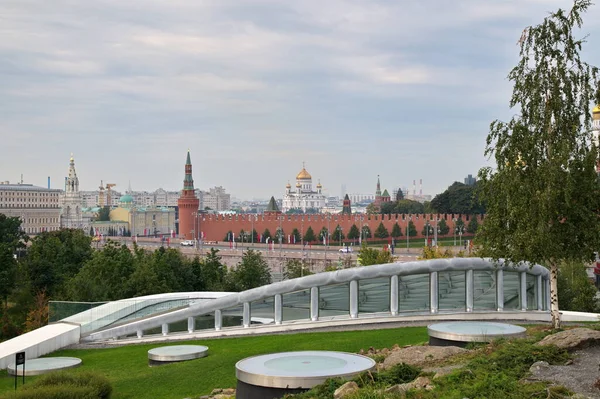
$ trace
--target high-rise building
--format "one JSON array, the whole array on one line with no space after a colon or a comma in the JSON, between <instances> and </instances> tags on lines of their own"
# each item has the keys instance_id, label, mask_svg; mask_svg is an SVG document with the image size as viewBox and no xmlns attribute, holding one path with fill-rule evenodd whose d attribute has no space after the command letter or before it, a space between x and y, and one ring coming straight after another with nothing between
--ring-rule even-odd
<instances>
[{"instance_id":1,"label":"high-rise building","mask_svg":"<svg viewBox=\"0 0 600 399\"><path fill-rule=\"evenodd\" d=\"M210 207L210 210L219 212L226 211L231 209L231 196L225 192L225 189L221 186L210 188L208 192L202 192L199 190L197 190L197 194L200 200L200 207L203 211Z\"/></svg>"},{"instance_id":2,"label":"high-rise building","mask_svg":"<svg viewBox=\"0 0 600 399\"><path fill-rule=\"evenodd\" d=\"M464 178L464 184L470 186L474 186L477 180L477 179L470 174L468 176Z\"/></svg>"},{"instance_id":3,"label":"high-rise building","mask_svg":"<svg viewBox=\"0 0 600 399\"><path fill-rule=\"evenodd\" d=\"M196 239L198 234L196 226L196 221L198 220L199 200L194 191L194 183L192 175L192 167L190 153L188 149L185 169L184 186L178 201L179 215L179 236L188 240Z\"/></svg>"}]
</instances>

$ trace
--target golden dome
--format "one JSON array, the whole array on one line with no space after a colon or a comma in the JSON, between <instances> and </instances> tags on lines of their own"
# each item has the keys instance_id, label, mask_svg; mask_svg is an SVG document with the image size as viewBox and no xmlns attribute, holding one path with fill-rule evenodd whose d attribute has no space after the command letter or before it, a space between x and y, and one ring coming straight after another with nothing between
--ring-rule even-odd
<instances>
[{"instance_id":1,"label":"golden dome","mask_svg":"<svg viewBox=\"0 0 600 399\"><path fill-rule=\"evenodd\" d=\"M322 186L320 182L320 180L317 185L317 188L322 188Z\"/></svg>"},{"instance_id":2,"label":"golden dome","mask_svg":"<svg viewBox=\"0 0 600 399\"><path fill-rule=\"evenodd\" d=\"M312 176L308 173L304 167L303 168L298 174L296 177L296 179L304 179L302 180L308 179L312 179Z\"/></svg>"},{"instance_id":3,"label":"golden dome","mask_svg":"<svg viewBox=\"0 0 600 399\"><path fill-rule=\"evenodd\" d=\"M291 188L291 184L288 182L286 185L287 190L288 189Z\"/></svg>"},{"instance_id":4,"label":"golden dome","mask_svg":"<svg viewBox=\"0 0 600 399\"><path fill-rule=\"evenodd\" d=\"M300 188L301 186L300 182L299 184L298 182L296 185L296 188Z\"/></svg>"},{"instance_id":5,"label":"golden dome","mask_svg":"<svg viewBox=\"0 0 600 399\"><path fill-rule=\"evenodd\" d=\"M593 110L593 114L600 113L600 104L598 104Z\"/></svg>"}]
</instances>

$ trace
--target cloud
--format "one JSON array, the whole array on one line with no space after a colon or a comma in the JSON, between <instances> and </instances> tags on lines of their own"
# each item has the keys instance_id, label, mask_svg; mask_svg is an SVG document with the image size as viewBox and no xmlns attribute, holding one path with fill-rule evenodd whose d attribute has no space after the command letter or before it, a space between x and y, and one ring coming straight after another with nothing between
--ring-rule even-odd
<instances>
[{"instance_id":1,"label":"cloud","mask_svg":"<svg viewBox=\"0 0 600 399\"><path fill-rule=\"evenodd\" d=\"M482 152L489 121L511 116L508 106L511 85L505 77L518 58L517 40L524 26L537 23L551 10L572 5L566 0L452 1L407 2L338 0L247 0L170 0L100 0L89 2L26 0L0 1L0 140L9 149L0 161L0 181L22 173L39 183L50 173L57 182L63 177L70 152L76 152L82 187L92 190L101 179L114 181L124 188L130 178L136 188L180 188L181 166L187 147L192 147L197 186L222 185L241 198L278 195L304 159L332 194L344 182L352 192L372 191L373 176L388 174L389 185L409 185L419 174L428 181L425 187L433 194L484 164ZM597 43L600 31L592 22L600 16L596 6L585 17L585 33L591 33L584 55L592 62L600 65ZM245 172L261 179L247 178Z\"/></svg>"}]
</instances>

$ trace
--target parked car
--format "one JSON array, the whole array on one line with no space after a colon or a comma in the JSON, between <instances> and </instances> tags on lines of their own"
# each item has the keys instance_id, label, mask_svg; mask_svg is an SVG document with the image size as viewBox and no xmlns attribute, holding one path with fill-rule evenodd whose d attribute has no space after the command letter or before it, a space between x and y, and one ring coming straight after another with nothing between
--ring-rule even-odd
<instances>
[{"instance_id":1,"label":"parked car","mask_svg":"<svg viewBox=\"0 0 600 399\"><path fill-rule=\"evenodd\" d=\"M183 240L185 241L181 241L180 245L183 246L194 246L194 242L191 240Z\"/></svg>"},{"instance_id":2,"label":"parked car","mask_svg":"<svg viewBox=\"0 0 600 399\"><path fill-rule=\"evenodd\" d=\"M350 247L346 246L341 248L340 247L339 252L344 253L351 253L353 252L352 247Z\"/></svg>"}]
</instances>

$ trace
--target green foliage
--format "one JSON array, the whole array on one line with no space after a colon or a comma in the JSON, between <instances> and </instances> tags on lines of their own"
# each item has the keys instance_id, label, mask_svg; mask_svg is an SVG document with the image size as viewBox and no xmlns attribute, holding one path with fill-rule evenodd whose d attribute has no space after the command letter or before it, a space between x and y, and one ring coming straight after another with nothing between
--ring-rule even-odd
<instances>
[{"instance_id":1,"label":"green foliage","mask_svg":"<svg viewBox=\"0 0 600 399\"><path fill-rule=\"evenodd\" d=\"M431 206L437 213L452 214L462 214L485 213L485 208L482 204L477 189L477 183L473 186L469 186L459 182L455 182L442 193L435 196L431 202Z\"/></svg>"},{"instance_id":2,"label":"green foliage","mask_svg":"<svg viewBox=\"0 0 600 399\"><path fill-rule=\"evenodd\" d=\"M309 266L304 261L297 259L288 259L286 262L285 270L283 274L284 279L291 279L305 276L314 274L309 270Z\"/></svg>"},{"instance_id":3,"label":"green foliage","mask_svg":"<svg viewBox=\"0 0 600 399\"><path fill-rule=\"evenodd\" d=\"M391 236L395 238L400 237L403 235L402 232L402 230L399 224L396 222L393 226L391 234Z\"/></svg>"},{"instance_id":4,"label":"green foliage","mask_svg":"<svg viewBox=\"0 0 600 399\"><path fill-rule=\"evenodd\" d=\"M271 233L268 228L265 228L265 229L262 234L262 241L265 242L266 242L267 238L272 238Z\"/></svg>"},{"instance_id":5,"label":"green foliage","mask_svg":"<svg viewBox=\"0 0 600 399\"><path fill-rule=\"evenodd\" d=\"M425 246L421 255L419 258L423 260L430 259L447 258L451 258L455 256L448 248L444 251L441 250L441 247L433 247Z\"/></svg>"},{"instance_id":6,"label":"green foliage","mask_svg":"<svg viewBox=\"0 0 600 399\"><path fill-rule=\"evenodd\" d=\"M408 224L409 236L412 237L416 236L417 234L416 226L415 225L411 219Z\"/></svg>"},{"instance_id":7,"label":"green foliage","mask_svg":"<svg viewBox=\"0 0 600 399\"><path fill-rule=\"evenodd\" d=\"M360 235L360 232L356 224L353 224L350 229L347 235L347 238L350 239L358 239Z\"/></svg>"},{"instance_id":8,"label":"green foliage","mask_svg":"<svg viewBox=\"0 0 600 399\"><path fill-rule=\"evenodd\" d=\"M95 221L110 221L110 216L109 218L110 212L110 208L107 206L105 206L100 208L95 218Z\"/></svg>"},{"instance_id":9,"label":"green foliage","mask_svg":"<svg viewBox=\"0 0 600 399\"><path fill-rule=\"evenodd\" d=\"M389 237L389 233L385 226L384 226L382 222L380 222L380 223L375 231L374 236L377 238L385 238Z\"/></svg>"},{"instance_id":10,"label":"green foliage","mask_svg":"<svg viewBox=\"0 0 600 399\"><path fill-rule=\"evenodd\" d=\"M237 268L228 274L227 279L226 287L228 291L242 291L261 286L266 285L271 283L271 276L270 269L267 263L264 259L261 252L250 249L243 253L241 262L237 264Z\"/></svg>"},{"instance_id":11,"label":"green foliage","mask_svg":"<svg viewBox=\"0 0 600 399\"><path fill-rule=\"evenodd\" d=\"M290 239L291 239L291 243L300 243L301 241L301 235L298 229L296 228L295 227L292 231L292 233Z\"/></svg>"},{"instance_id":12,"label":"green foliage","mask_svg":"<svg viewBox=\"0 0 600 399\"><path fill-rule=\"evenodd\" d=\"M384 214L420 214L424 213L424 205L417 201L405 199L398 200L400 201L382 203L381 208L379 213Z\"/></svg>"},{"instance_id":13,"label":"green foliage","mask_svg":"<svg viewBox=\"0 0 600 399\"><path fill-rule=\"evenodd\" d=\"M115 242L108 240L102 251L95 251L92 256L76 274L72 279L68 280L67 285L69 293L68 297L73 300L78 301L103 301L121 299L129 296L127 285L130 276L134 270L134 257L130 250L125 246L120 246Z\"/></svg>"},{"instance_id":14,"label":"green foliage","mask_svg":"<svg viewBox=\"0 0 600 399\"><path fill-rule=\"evenodd\" d=\"M25 248L25 242L29 239L21 229L21 222L19 218L13 217L7 217L3 214L0 214L0 308L5 308L7 304L7 298L14 288L16 284L17 272L17 262L14 256L18 250Z\"/></svg>"},{"instance_id":15,"label":"green foliage","mask_svg":"<svg viewBox=\"0 0 600 399\"><path fill-rule=\"evenodd\" d=\"M370 380L370 385L374 385L380 387L385 387L410 382L414 380L421 373L421 369L404 363L399 363L385 370L376 373L372 373L373 378ZM368 378L357 379L357 380L369 382Z\"/></svg>"},{"instance_id":16,"label":"green foliage","mask_svg":"<svg viewBox=\"0 0 600 399\"><path fill-rule=\"evenodd\" d=\"M28 255L24 264L24 268L29 278L32 292L38 292L44 290L52 300L68 299L68 293L67 282L80 271L84 264L92 258L91 237L85 234L81 229L62 229L61 230L41 233L33 239L28 251Z\"/></svg>"},{"instance_id":17,"label":"green foliage","mask_svg":"<svg viewBox=\"0 0 600 399\"><path fill-rule=\"evenodd\" d=\"M379 250L372 248L367 247L366 244L363 244L360 249L358 255L358 260L360 265L365 266L390 263L394 262L393 255L388 251Z\"/></svg>"},{"instance_id":18,"label":"green foliage","mask_svg":"<svg viewBox=\"0 0 600 399\"><path fill-rule=\"evenodd\" d=\"M582 14L591 6L590 0L576 0L570 11L559 10L547 16L541 24L526 28L520 40L520 60L507 77L515 84L509 106L517 108L516 114L509 122L493 121L486 142L486 155L495 158L496 168L482 168L479 173L482 198L486 201L487 211L486 218L478 233L478 240L493 259L503 258L510 262L528 261L550 266L551 272L552 309L554 326L559 327L559 319L556 286L556 272L561 261L589 262L600 245L600 224L597 219L600 206L600 190L596 168L598 153L591 134L591 104L600 102L598 69L582 61L580 57L583 41L573 35L582 26Z\"/></svg>"},{"instance_id":19,"label":"green foliage","mask_svg":"<svg viewBox=\"0 0 600 399\"><path fill-rule=\"evenodd\" d=\"M586 269L584 264L580 262L564 262L559 266L558 277L558 293L560 309L574 311L596 313L599 309L598 302L595 298L597 291L595 287L589 279L587 275Z\"/></svg>"},{"instance_id":20,"label":"green foliage","mask_svg":"<svg viewBox=\"0 0 600 399\"><path fill-rule=\"evenodd\" d=\"M304 235L303 240L304 242L308 243L312 242L317 241L317 237L316 237L314 232L311 226L309 226L306 231Z\"/></svg>"},{"instance_id":21,"label":"green foliage","mask_svg":"<svg viewBox=\"0 0 600 399\"><path fill-rule=\"evenodd\" d=\"M471 215L471 217L467 226L467 232L471 234L476 234L479 228L479 224L476 215Z\"/></svg>"},{"instance_id":22,"label":"green foliage","mask_svg":"<svg viewBox=\"0 0 600 399\"><path fill-rule=\"evenodd\" d=\"M277 227L274 237L273 237L276 242L280 242L283 243L285 239L285 233L282 227Z\"/></svg>"},{"instance_id":23,"label":"green foliage","mask_svg":"<svg viewBox=\"0 0 600 399\"><path fill-rule=\"evenodd\" d=\"M443 236L447 235L450 231L450 228L446 222L445 219L441 219L438 223L439 235Z\"/></svg>"},{"instance_id":24,"label":"green foliage","mask_svg":"<svg viewBox=\"0 0 600 399\"><path fill-rule=\"evenodd\" d=\"M424 224L421 234L423 236L427 237L427 236L431 237L433 236L435 227L430 224L429 221L428 222Z\"/></svg>"},{"instance_id":25,"label":"green foliage","mask_svg":"<svg viewBox=\"0 0 600 399\"><path fill-rule=\"evenodd\" d=\"M205 290L210 291L223 291L227 272L227 268L222 262L222 257L218 255L220 250L212 248L207 252L205 257L201 263L201 269L199 279L204 283Z\"/></svg>"},{"instance_id":26,"label":"green foliage","mask_svg":"<svg viewBox=\"0 0 600 399\"><path fill-rule=\"evenodd\" d=\"M344 239L345 237L342 227L338 224L333 232L332 237L333 240L336 241L340 241Z\"/></svg>"},{"instance_id":27,"label":"green foliage","mask_svg":"<svg viewBox=\"0 0 600 399\"><path fill-rule=\"evenodd\" d=\"M75 373L62 371L51 373L40 377L32 383L24 385L16 394L4 395L0 398L39 399L107 399L111 397L112 387L108 379L102 374L91 372L85 372Z\"/></svg>"}]
</instances>

